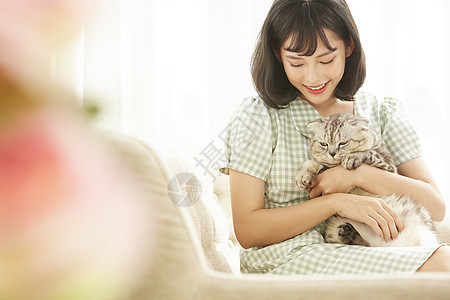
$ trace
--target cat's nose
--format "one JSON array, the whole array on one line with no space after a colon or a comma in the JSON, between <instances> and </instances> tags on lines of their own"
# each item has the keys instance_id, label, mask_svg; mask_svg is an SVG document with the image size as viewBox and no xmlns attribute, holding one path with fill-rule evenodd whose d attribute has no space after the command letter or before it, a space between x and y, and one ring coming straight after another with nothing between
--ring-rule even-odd
<instances>
[{"instance_id":1,"label":"cat's nose","mask_svg":"<svg viewBox=\"0 0 450 300\"><path fill-rule=\"evenodd\" d=\"M336 154L336 152L329 152L329 154L330 154L332 158L334 158Z\"/></svg>"}]
</instances>

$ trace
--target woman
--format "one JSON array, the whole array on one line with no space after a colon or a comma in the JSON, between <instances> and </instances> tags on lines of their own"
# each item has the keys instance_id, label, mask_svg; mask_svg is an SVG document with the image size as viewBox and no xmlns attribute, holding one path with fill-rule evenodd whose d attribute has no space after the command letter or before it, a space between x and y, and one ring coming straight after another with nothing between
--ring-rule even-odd
<instances>
[{"instance_id":1,"label":"woman","mask_svg":"<svg viewBox=\"0 0 450 300\"><path fill-rule=\"evenodd\" d=\"M237 238L245 250L241 254L241 270L245 273L302 274L328 274L405 273L417 271L450 271L450 250L448 246L388 248L376 248L324 243L322 222L336 214L365 223L386 240L395 239L403 228L401 220L381 199L347 194L356 185L374 194L407 194L428 209L434 221L440 221L444 217L445 203L433 179L420 156L420 146L415 132L406 120L400 103L394 99L377 97L367 93L357 93L365 78L365 60L356 26L345 0L279 0L274 2L265 20L252 61L253 82L260 97L245 99L236 111L229 128L227 144L227 164L221 171L230 175L233 220ZM369 118L372 128L381 134L396 161L399 175L364 165L352 171L337 166L320 174L313 183L309 193L296 191L294 180L298 168L309 156L309 134L306 129L306 124L322 116L327 116L336 113L351 113Z\"/></svg>"}]
</instances>

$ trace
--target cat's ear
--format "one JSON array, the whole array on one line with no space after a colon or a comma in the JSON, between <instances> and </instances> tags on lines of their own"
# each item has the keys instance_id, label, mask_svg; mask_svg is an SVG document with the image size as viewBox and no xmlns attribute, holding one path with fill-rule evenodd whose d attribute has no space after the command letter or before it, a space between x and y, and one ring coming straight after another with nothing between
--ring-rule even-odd
<instances>
[{"instance_id":1,"label":"cat's ear","mask_svg":"<svg viewBox=\"0 0 450 300\"><path fill-rule=\"evenodd\" d=\"M322 125L324 121L322 120L324 119L320 118L307 124L307 129L312 132L316 132Z\"/></svg>"},{"instance_id":2,"label":"cat's ear","mask_svg":"<svg viewBox=\"0 0 450 300\"><path fill-rule=\"evenodd\" d=\"M351 123L352 125L360 127L368 127L369 121L365 118L361 116L357 116L355 114Z\"/></svg>"}]
</instances>

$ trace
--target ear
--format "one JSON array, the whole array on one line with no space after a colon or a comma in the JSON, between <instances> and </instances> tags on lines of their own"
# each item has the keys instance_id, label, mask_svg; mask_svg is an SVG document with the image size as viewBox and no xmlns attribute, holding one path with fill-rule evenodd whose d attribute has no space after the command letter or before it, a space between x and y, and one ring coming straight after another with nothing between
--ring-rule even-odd
<instances>
[{"instance_id":1,"label":"ear","mask_svg":"<svg viewBox=\"0 0 450 300\"><path fill-rule=\"evenodd\" d=\"M308 130L314 133L321 125L323 123L323 119L318 119L316 120L311 122L306 125L308 126L306 126Z\"/></svg>"},{"instance_id":2,"label":"ear","mask_svg":"<svg viewBox=\"0 0 450 300\"><path fill-rule=\"evenodd\" d=\"M353 52L355 47L354 40L350 37L347 45L346 46L346 58L350 56Z\"/></svg>"},{"instance_id":3,"label":"ear","mask_svg":"<svg viewBox=\"0 0 450 300\"><path fill-rule=\"evenodd\" d=\"M354 119L351 123L352 125L362 127L368 127L369 122L366 118L359 116L354 115Z\"/></svg>"}]
</instances>

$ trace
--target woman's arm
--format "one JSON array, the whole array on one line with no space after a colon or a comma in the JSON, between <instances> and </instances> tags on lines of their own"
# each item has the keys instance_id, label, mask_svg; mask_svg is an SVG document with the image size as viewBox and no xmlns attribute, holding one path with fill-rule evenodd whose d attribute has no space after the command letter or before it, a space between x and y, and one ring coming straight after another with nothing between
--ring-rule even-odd
<instances>
[{"instance_id":1,"label":"woman's arm","mask_svg":"<svg viewBox=\"0 0 450 300\"><path fill-rule=\"evenodd\" d=\"M311 185L310 192L311 198L334 193L346 193L356 186L361 188L372 194L383 194L387 195L391 194L408 195L428 209L434 221L441 221L445 215L445 203L434 180L425 164L421 158L415 158L398 166L398 174L391 173L372 166L363 165L353 171L347 170L341 166L330 169L318 175Z\"/></svg>"},{"instance_id":2,"label":"woman's arm","mask_svg":"<svg viewBox=\"0 0 450 300\"><path fill-rule=\"evenodd\" d=\"M248 248L256 246L264 246L284 241L308 230L327 219L334 214L331 205L326 204L327 198L323 197L297 205L282 208L268 209L264 209L264 200L265 182L255 177L229 169L233 220L236 237L243 248Z\"/></svg>"},{"instance_id":3,"label":"woman's arm","mask_svg":"<svg viewBox=\"0 0 450 300\"><path fill-rule=\"evenodd\" d=\"M280 208L264 209L264 198L265 182L255 177L235 171L230 169L231 200L234 228L237 239L243 248L248 248L256 246L264 246L284 241L310 229L337 213L341 215L367 224L379 235L386 239L395 238L398 234L397 228L401 229L402 225L397 216L381 199L345 194L332 194L320 197L292 206Z\"/></svg>"},{"instance_id":4,"label":"woman's arm","mask_svg":"<svg viewBox=\"0 0 450 300\"><path fill-rule=\"evenodd\" d=\"M357 180L356 185L371 193L382 194L393 194L408 195L417 202L423 205L430 212L431 216L434 221L441 221L445 218L446 207L445 202L437 186L424 161L420 158L415 158L398 166L398 175L384 171L374 167L370 167L366 165L361 166Z\"/></svg>"}]
</instances>

